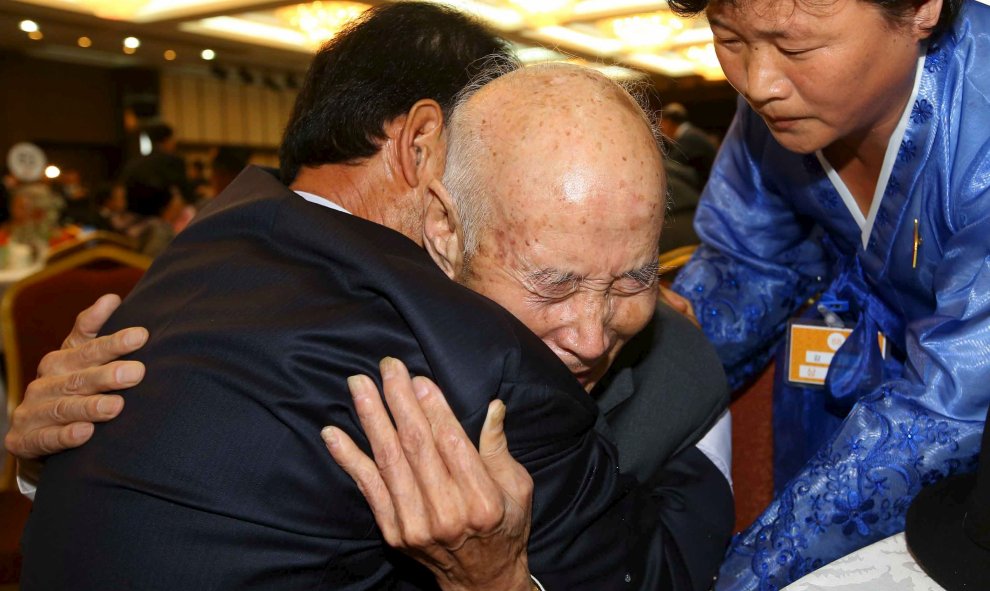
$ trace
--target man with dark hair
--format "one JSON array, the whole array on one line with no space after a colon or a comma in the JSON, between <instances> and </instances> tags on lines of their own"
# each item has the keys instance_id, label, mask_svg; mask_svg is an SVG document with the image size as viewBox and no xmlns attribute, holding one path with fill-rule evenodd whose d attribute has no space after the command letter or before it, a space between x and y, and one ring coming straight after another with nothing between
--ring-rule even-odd
<instances>
[{"instance_id":1,"label":"man with dark hair","mask_svg":"<svg viewBox=\"0 0 990 591\"><path fill-rule=\"evenodd\" d=\"M410 97L430 97L438 103L444 115L448 115L457 94L471 77L484 65L488 56L510 54L506 43L495 37L481 24L455 11L438 7L434 13L414 3L403 3L375 13L377 18L363 18L351 24L335 37L315 56L297 99L279 150L282 182L291 184L303 166L348 162L376 155L387 138L384 123L406 114ZM421 56L422 60L396 59L397 55L408 52Z\"/></svg>"}]
</instances>

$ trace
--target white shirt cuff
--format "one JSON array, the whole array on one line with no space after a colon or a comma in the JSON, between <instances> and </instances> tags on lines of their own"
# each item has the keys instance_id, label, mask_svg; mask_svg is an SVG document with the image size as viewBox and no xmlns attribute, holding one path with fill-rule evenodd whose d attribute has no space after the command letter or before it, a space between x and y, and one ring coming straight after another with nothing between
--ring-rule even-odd
<instances>
[{"instance_id":1,"label":"white shirt cuff","mask_svg":"<svg viewBox=\"0 0 990 591\"><path fill-rule=\"evenodd\" d=\"M42 465L40 462L28 460L17 460L17 483L19 491L30 500L34 500L38 482L39 482L42 469Z\"/></svg>"},{"instance_id":2,"label":"white shirt cuff","mask_svg":"<svg viewBox=\"0 0 990 591\"><path fill-rule=\"evenodd\" d=\"M732 436L731 413L727 408L715 424L695 446L706 455L726 478L731 489L733 483L731 475L732 453Z\"/></svg>"}]
</instances>

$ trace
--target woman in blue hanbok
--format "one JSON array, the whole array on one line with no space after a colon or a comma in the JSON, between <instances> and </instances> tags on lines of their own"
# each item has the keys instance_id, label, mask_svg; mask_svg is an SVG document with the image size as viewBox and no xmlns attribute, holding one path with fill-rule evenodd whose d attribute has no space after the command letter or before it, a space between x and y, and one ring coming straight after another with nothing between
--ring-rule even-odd
<instances>
[{"instance_id":1,"label":"woman in blue hanbok","mask_svg":"<svg viewBox=\"0 0 990 591\"><path fill-rule=\"evenodd\" d=\"M706 11L715 37L716 51L729 81L741 94L739 106L696 214L696 228L703 244L673 285L685 312L696 316L738 386L763 366L780 342L790 316L820 314L808 298L820 298L829 321L855 329L834 356L823 388L790 388L775 401L775 421L789 426L776 434L776 449L795 452L776 473L789 472L769 509L733 541L717 586L721 589L775 589L845 554L903 529L906 509L922 486L974 467L990 393L990 6L970 0L713 0L671 0L681 12ZM887 338L885 352L878 345L878 332Z\"/></svg>"}]
</instances>

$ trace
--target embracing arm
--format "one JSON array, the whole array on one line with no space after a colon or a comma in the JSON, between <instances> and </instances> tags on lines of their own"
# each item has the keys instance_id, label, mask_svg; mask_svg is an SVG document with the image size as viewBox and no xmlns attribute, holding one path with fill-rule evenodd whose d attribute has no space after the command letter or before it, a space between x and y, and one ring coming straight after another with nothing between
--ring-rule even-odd
<instances>
[{"instance_id":1,"label":"embracing arm","mask_svg":"<svg viewBox=\"0 0 990 591\"><path fill-rule=\"evenodd\" d=\"M23 400L12 414L10 429L5 438L5 448L20 460L19 473L25 478L20 483L23 492L32 497L40 470L37 461L49 455L82 445L93 435L94 423L111 420L121 412L125 401L121 396L109 393L136 385L144 377L144 365L136 361L116 361L119 357L137 350L147 341L148 333L144 328L127 328L112 335L96 338L98 331L121 302L117 295L107 295L79 314L72 330L59 350L47 354L40 363L37 378L26 387Z\"/></svg>"}]
</instances>

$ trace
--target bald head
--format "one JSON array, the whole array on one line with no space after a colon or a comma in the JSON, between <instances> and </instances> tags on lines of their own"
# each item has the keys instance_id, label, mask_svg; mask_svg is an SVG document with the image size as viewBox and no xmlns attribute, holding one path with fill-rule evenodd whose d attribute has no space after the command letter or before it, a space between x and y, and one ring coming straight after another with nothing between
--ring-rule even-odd
<instances>
[{"instance_id":1,"label":"bald head","mask_svg":"<svg viewBox=\"0 0 990 591\"><path fill-rule=\"evenodd\" d=\"M601 377L624 343L647 323L655 307L658 242L663 219L665 183L661 156L652 126L640 106L622 87L596 71L576 66L555 64L512 71L477 89L459 104L450 123L448 159L444 183L462 223L464 262L454 274L457 280L504 305L539 335L589 388Z\"/></svg>"},{"instance_id":2,"label":"bald head","mask_svg":"<svg viewBox=\"0 0 990 591\"><path fill-rule=\"evenodd\" d=\"M480 235L495 209L511 209L540 202L552 203L553 198L575 201L596 198L621 208L626 200L651 206L662 205L665 186L655 127L638 103L623 87L593 69L567 64L546 64L507 72L486 84L466 89L449 124L449 152L445 182L464 220L467 253L473 253ZM625 190L617 193L572 190L603 179L595 178L589 164L614 160L639 169L633 178L617 179Z\"/></svg>"}]
</instances>

